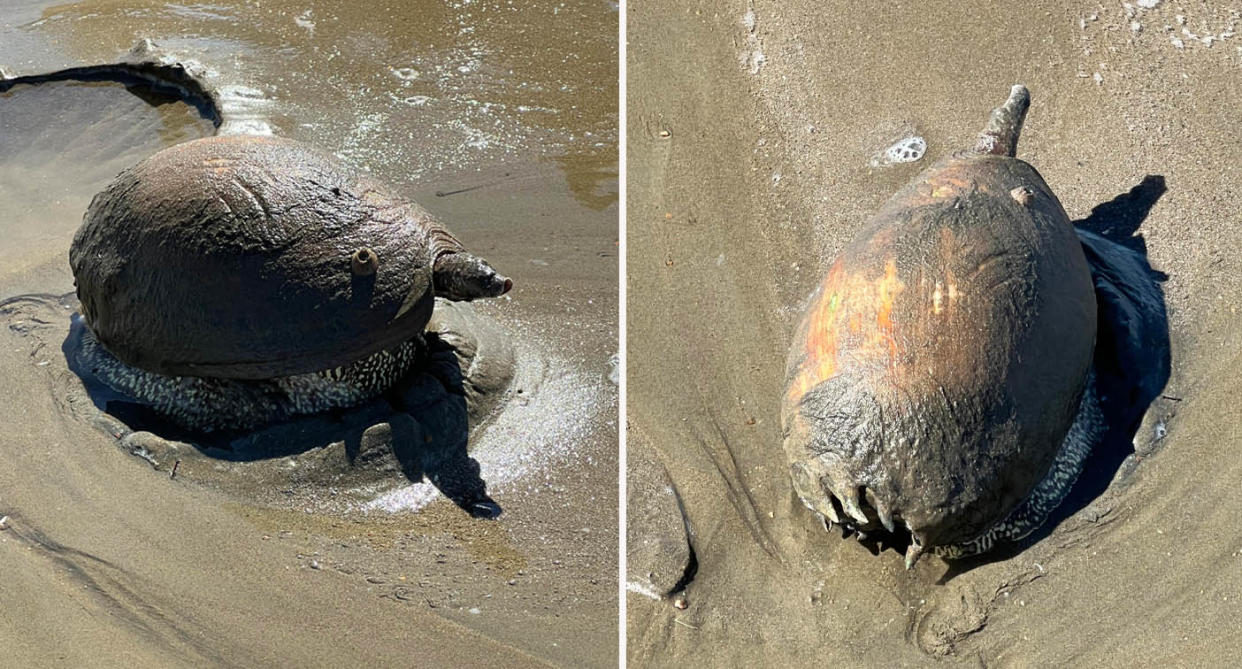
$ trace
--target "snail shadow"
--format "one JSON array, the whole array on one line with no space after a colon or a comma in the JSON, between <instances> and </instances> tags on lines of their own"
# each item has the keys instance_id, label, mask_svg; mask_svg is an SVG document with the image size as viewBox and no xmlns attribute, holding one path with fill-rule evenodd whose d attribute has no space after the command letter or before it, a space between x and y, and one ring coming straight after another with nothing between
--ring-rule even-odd
<instances>
[{"instance_id":1,"label":"snail shadow","mask_svg":"<svg viewBox=\"0 0 1242 669\"><path fill-rule=\"evenodd\" d=\"M477 461L466 452L470 431L462 370L455 348L432 333L427 334L424 360L384 395L348 409L289 418L247 430L194 431L171 422L151 408L104 385L81 366L76 350L81 338L71 331L62 348L70 368L81 380L94 406L135 432L150 432L162 441L188 443L202 459L230 465L237 472L280 486L292 484L325 487L366 486L404 478L413 483L428 482L474 518L497 518L503 510L490 498Z\"/></svg>"},{"instance_id":2,"label":"snail shadow","mask_svg":"<svg viewBox=\"0 0 1242 669\"><path fill-rule=\"evenodd\" d=\"M1148 262L1146 243L1137 230L1166 189L1164 176L1149 175L1128 192L1094 208L1088 217L1074 222L1091 269L1096 291L1098 309L1097 342L1094 365L1103 424L1098 427L1100 435L1067 497L1040 528L1019 542L996 548L980 556L952 562L940 582L946 582L981 565L1013 557L1050 535L1062 522L1090 506L1116 481L1125 479L1141 457L1151 452L1153 446L1140 443L1140 453L1136 453L1136 439L1143 417L1160 397L1171 374L1171 354L1166 304L1161 284L1169 276L1152 268Z\"/></svg>"}]
</instances>

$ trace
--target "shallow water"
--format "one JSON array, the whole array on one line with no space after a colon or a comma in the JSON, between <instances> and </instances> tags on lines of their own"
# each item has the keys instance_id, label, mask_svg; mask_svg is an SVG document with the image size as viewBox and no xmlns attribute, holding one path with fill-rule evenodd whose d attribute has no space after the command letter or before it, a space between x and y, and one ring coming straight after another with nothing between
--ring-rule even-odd
<instances>
[{"instance_id":1,"label":"shallow water","mask_svg":"<svg viewBox=\"0 0 1242 669\"><path fill-rule=\"evenodd\" d=\"M335 3L271 2L166 3L153 0L54 4L16 30L44 33L77 61L91 61L128 51L139 38L149 39L168 52L201 62L226 86L225 111L249 130L270 131L314 141L398 182L411 183L449 169L472 171L485 164L542 157L560 157L568 180L594 179L604 191L609 174L596 175L581 161L597 155L615 161L615 41L607 31L616 26L617 14L607 3L469 2L371 0L336 8ZM0 65L23 56L0 56Z\"/></svg>"},{"instance_id":2,"label":"shallow water","mask_svg":"<svg viewBox=\"0 0 1242 669\"><path fill-rule=\"evenodd\" d=\"M443 662L611 666L616 662L616 385L608 377L616 350L616 8L605 2L362 2L343 8L324 2L167 3L150 0L92 0L76 3L20 2L0 15L0 67L10 77L123 60L136 47L143 57L188 63L220 100L223 133L269 133L314 143L391 183L437 215L466 245L516 281L512 294L477 308L517 342L519 395L479 433L471 450L504 514L498 521L476 521L423 484L374 490L371 504L296 508L276 502L261 505L157 472L81 422L64 399L60 361L36 355L63 340L58 312L7 316L11 341L0 367L23 418L0 446L9 463L0 510L14 518L11 537L43 536L122 570L115 580L155 610L190 622L174 628L145 618L146 632L110 625L107 605L85 620L62 612L96 606L38 585L63 562L30 562L6 600L65 619L75 638L108 640L103 651L166 659L170 648L220 664L281 665L300 657L327 664L401 657ZM183 102L153 106L117 85L64 83L15 88L0 99L0 298L27 292L62 294L73 290L65 254L88 201L116 172L157 149L212 130ZM50 653L51 639L6 629L23 659ZM260 640L231 613L239 606L280 632ZM211 640L212 652L167 641L187 631ZM176 548L184 527L195 527L196 540ZM33 442L41 455L22 467ZM86 502L48 505L66 496ZM348 633L356 642L329 644ZM180 519L172 533L168 509Z\"/></svg>"},{"instance_id":3,"label":"shallow water","mask_svg":"<svg viewBox=\"0 0 1242 669\"><path fill-rule=\"evenodd\" d=\"M164 147L213 133L215 128L195 107L147 89L129 88L118 82L88 82L60 81L33 85L19 84L0 93L0 203L0 234L6 242L0 249L0 267L5 272L18 272L44 260L47 253L68 253L64 241L74 233L91 198L121 170Z\"/></svg>"}]
</instances>

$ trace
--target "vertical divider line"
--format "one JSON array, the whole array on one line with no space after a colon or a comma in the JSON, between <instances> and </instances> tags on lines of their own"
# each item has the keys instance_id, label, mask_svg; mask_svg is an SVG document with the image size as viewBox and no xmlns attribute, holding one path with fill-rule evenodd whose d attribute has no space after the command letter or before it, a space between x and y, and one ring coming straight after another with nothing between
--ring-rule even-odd
<instances>
[{"instance_id":1,"label":"vertical divider line","mask_svg":"<svg viewBox=\"0 0 1242 669\"><path fill-rule=\"evenodd\" d=\"M627 570L627 443L627 320L627 213L627 87L626 83L627 63L627 0L620 0L618 14L618 75L619 79L618 122L618 170L619 186L618 209L618 266L619 312L618 316L619 336L619 359L620 373L618 411L618 561L618 620L619 668L625 669L627 660L626 627L627 608L625 583Z\"/></svg>"}]
</instances>

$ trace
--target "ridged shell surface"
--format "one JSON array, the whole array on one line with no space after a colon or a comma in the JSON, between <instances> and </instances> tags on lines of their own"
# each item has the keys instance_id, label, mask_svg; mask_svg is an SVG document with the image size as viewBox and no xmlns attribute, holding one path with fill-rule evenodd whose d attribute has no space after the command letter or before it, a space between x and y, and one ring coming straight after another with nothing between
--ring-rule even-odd
<instances>
[{"instance_id":1,"label":"ridged shell surface","mask_svg":"<svg viewBox=\"0 0 1242 669\"><path fill-rule=\"evenodd\" d=\"M102 344L123 362L161 374L237 378L271 378L332 368L392 346L423 331L433 308L432 265L439 242L453 239L424 210L329 155L292 141L252 136L227 136L196 140L163 150L124 172L92 201L70 250L70 260L85 321Z\"/></svg>"},{"instance_id":2,"label":"ridged shell surface","mask_svg":"<svg viewBox=\"0 0 1242 669\"><path fill-rule=\"evenodd\" d=\"M1006 156L960 154L931 167L893 197L841 253L810 300L789 355L784 411L785 448L799 493L813 509L829 502L829 494L856 499L907 525L928 546L967 540L1005 517L1045 475L1076 415L1094 350L1096 306L1091 276L1080 243L1061 205L1032 166Z\"/></svg>"}]
</instances>

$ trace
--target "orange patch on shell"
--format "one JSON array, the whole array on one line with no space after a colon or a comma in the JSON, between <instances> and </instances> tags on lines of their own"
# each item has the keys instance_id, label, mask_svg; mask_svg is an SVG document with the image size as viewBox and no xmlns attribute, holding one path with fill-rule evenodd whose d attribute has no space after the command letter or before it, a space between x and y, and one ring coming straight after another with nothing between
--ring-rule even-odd
<instances>
[{"instance_id":1,"label":"orange patch on shell","mask_svg":"<svg viewBox=\"0 0 1242 669\"><path fill-rule=\"evenodd\" d=\"M795 401L819 384L837 375L840 369L839 353L844 349L853 361L894 367L900 354L894 330L893 311L896 298L906 287L898 277L895 258L887 260L883 276L874 279L863 274L846 273L838 261L825 279L816 301L805 316L803 329L805 333L804 356L787 391L787 400Z\"/></svg>"},{"instance_id":2,"label":"orange patch on shell","mask_svg":"<svg viewBox=\"0 0 1242 669\"><path fill-rule=\"evenodd\" d=\"M963 196L972 191L988 192L988 188L971 176L971 167L966 164L951 163L933 173L916 186L916 195L907 202L903 202L902 207L926 205L938 201L955 197Z\"/></svg>"},{"instance_id":3,"label":"orange patch on shell","mask_svg":"<svg viewBox=\"0 0 1242 669\"><path fill-rule=\"evenodd\" d=\"M204 169L208 169L217 174L222 174L232 169L236 161L231 158L216 157L203 160L201 165Z\"/></svg>"}]
</instances>

